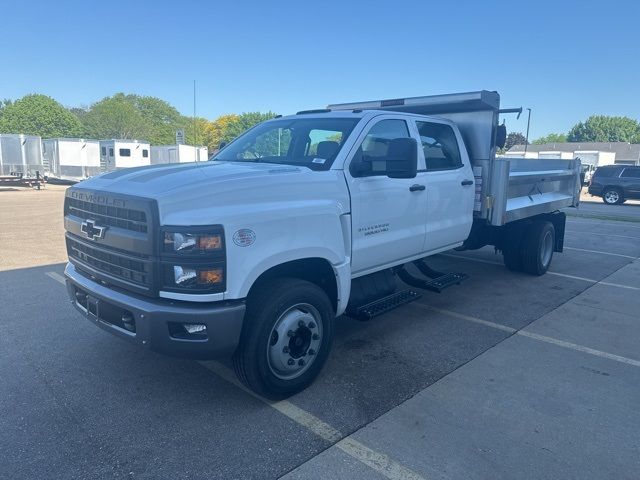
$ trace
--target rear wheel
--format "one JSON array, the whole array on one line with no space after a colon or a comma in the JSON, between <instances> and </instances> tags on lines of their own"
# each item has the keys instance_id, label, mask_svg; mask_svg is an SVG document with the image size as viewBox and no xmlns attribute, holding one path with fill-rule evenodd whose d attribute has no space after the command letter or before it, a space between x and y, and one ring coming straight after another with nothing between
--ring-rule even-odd
<instances>
[{"instance_id":1,"label":"rear wheel","mask_svg":"<svg viewBox=\"0 0 640 480\"><path fill-rule=\"evenodd\" d=\"M606 188L603 192L602 196L604 203L612 205L619 204L623 203L624 201L622 193L618 188Z\"/></svg>"},{"instance_id":2,"label":"rear wheel","mask_svg":"<svg viewBox=\"0 0 640 480\"><path fill-rule=\"evenodd\" d=\"M555 229L552 223L547 221L536 221L529 226L526 231L523 239L522 250L522 260L523 270L527 273L534 275L543 275L548 269L551 263L555 246Z\"/></svg>"},{"instance_id":3,"label":"rear wheel","mask_svg":"<svg viewBox=\"0 0 640 480\"><path fill-rule=\"evenodd\" d=\"M325 292L315 284L302 280L290 278L281 278L262 288L247 300L247 311L240 344L233 358L234 367L237 375L244 384L259 395L272 399L279 399L287 397L302 390L311 384L322 368L327 358L332 342L334 313L333 306Z\"/></svg>"}]
</instances>

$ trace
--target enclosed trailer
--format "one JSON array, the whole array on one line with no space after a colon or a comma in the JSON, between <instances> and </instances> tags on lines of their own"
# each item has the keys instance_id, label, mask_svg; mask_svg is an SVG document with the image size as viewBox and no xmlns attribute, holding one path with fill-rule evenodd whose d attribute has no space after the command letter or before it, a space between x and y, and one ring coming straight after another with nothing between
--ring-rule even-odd
<instances>
[{"instance_id":1,"label":"enclosed trailer","mask_svg":"<svg viewBox=\"0 0 640 480\"><path fill-rule=\"evenodd\" d=\"M42 153L41 137L37 136L18 134L0 134L0 176L8 176L12 175L35 178L37 171L40 175L44 175L44 169Z\"/></svg>"},{"instance_id":2,"label":"enclosed trailer","mask_svg":"<svg viewBox=\"0 0 640 480\"><path fill-rule=\"evenodd\" d=\"M100 150L98 141L73 138L53 138L42 140L42 148L44 160L45 172L48 178L69 181L80 181L100 173Z\"/></svg>"},{"instance_id":3,"label":"enclosed trailer","mask_svg":"<svg viewBox=\"0 0 640 480\"><path fill-rule=\"evenodd\" d=\"M114 139L110 140L102 140L99 142L100 148L100 168L102 172L112 171L118 169L142 166L150 165L150 143L135 140Z\"/></svg>"},{"instance_id":4,"label":"enclosed trailer","mask_svg":"<svg viewBox=\"0 0 640 480\"><path fill-rule=\"evenodd\" d=\"M191 162L206 161L208 158L208 148L189 145L160 145L158 146L151 146L151 164L182 163Z\"/></svg>"}]
</instances>

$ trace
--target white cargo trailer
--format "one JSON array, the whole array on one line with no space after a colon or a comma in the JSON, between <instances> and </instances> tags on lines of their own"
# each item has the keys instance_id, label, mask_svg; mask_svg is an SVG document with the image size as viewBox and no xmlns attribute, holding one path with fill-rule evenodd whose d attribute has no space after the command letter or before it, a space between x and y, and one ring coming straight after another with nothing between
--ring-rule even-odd
<instances>
[{"instance_id":1,"label":"white cargo trailer","mask_svg":"<svg viewBox=\"0 0 640 480\"><path fill-rule=\"evenodd\" d=\"M102 140L99 142L100 148L100 168L102 172L112 171L118 169L142 166L150 165L150 144L146 142L142 142L137 140L113 139L109 140Z\"/></svg>"},{"instance_id":2,"label":"white cargo trailer","mask_svg":"<svg viewBox=\"0 0 640 480\"><path fill-rule=\"evenodd\" d=\"M96 140L89 140L74 138L52 138L42 140L42 148L44 160L45 173L48 178L52 179L77 182L100 173L100 165L99 142Z\"/></svg>"},{"instance_id":3,"label":"white cargo trailer","mask_svg":"<svg viewBox=\"0 0 640 480\"><path fill-rule=\"evenodd\" d=\"M13 175L25 177L35 177L38 171L40 175L44 175L44 169L42 153L41 137L21 134L0 134L0 176L6 176Z\"/></svg>"},{"instance_id":4,"label":"white cargo trailer","mask_svg":"<svg viewBox=\"0 0 640 480\"><path fill-rule=\"evenodd\" d=\"M155 145L151 147L151 164L182 163L204 161L208 160L208 148L189 145Z\"/></svg>"}]
</instances>

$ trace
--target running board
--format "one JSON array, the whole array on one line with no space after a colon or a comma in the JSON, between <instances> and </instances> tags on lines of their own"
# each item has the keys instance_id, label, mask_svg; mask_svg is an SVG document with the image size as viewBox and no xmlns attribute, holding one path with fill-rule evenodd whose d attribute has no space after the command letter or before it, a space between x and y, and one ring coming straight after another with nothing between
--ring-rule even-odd
<instances>
[{"instance_id":1,"label":"running board","mask_svg":"<svg viewBox=\"0 0 640 480\"><path fill-rule=\"evenodd\" d=\"M420 298L423 295L410 290L405 290L400 292L394 293L357 308L354 315L351 315L358 320L366 321L392 310L400 306Z\"/></svg>"},{"instance_id":2,"label":"running board","mask_svg":"<svg viewBox=\"0 0 640 480\"><path fill-rule=\"evenodd\" d=\"M403 282L411 286L422 289L435 292L440 293L445 289L453 285L458 285L469 277L467 274L454 272L448 273L439 272L432 269L422 261L417 261L413 263L420 271L424 275L429 278L428 280L417 277L410 273L405 269L404 265L396 269L396 273Z\"/></svg>"}]
</instances>

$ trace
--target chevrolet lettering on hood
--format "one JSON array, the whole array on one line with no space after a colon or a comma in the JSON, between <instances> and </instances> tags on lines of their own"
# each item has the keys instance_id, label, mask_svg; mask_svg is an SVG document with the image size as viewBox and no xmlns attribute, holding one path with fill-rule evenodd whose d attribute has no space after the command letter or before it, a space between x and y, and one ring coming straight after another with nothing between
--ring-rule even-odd
<instances>
[{"instance_id":1,"label":"chevrolet lettering on hood","mask_svg":"<svg viewBox=\"0 0 640 480\"><path fill-rule=\"evenodd\" d=\"M112 198L108 196L78 191L71 191L71 197L82 201L109 206L124 208L126 203L124 199Z\"/></svg>"}]
</instances>

